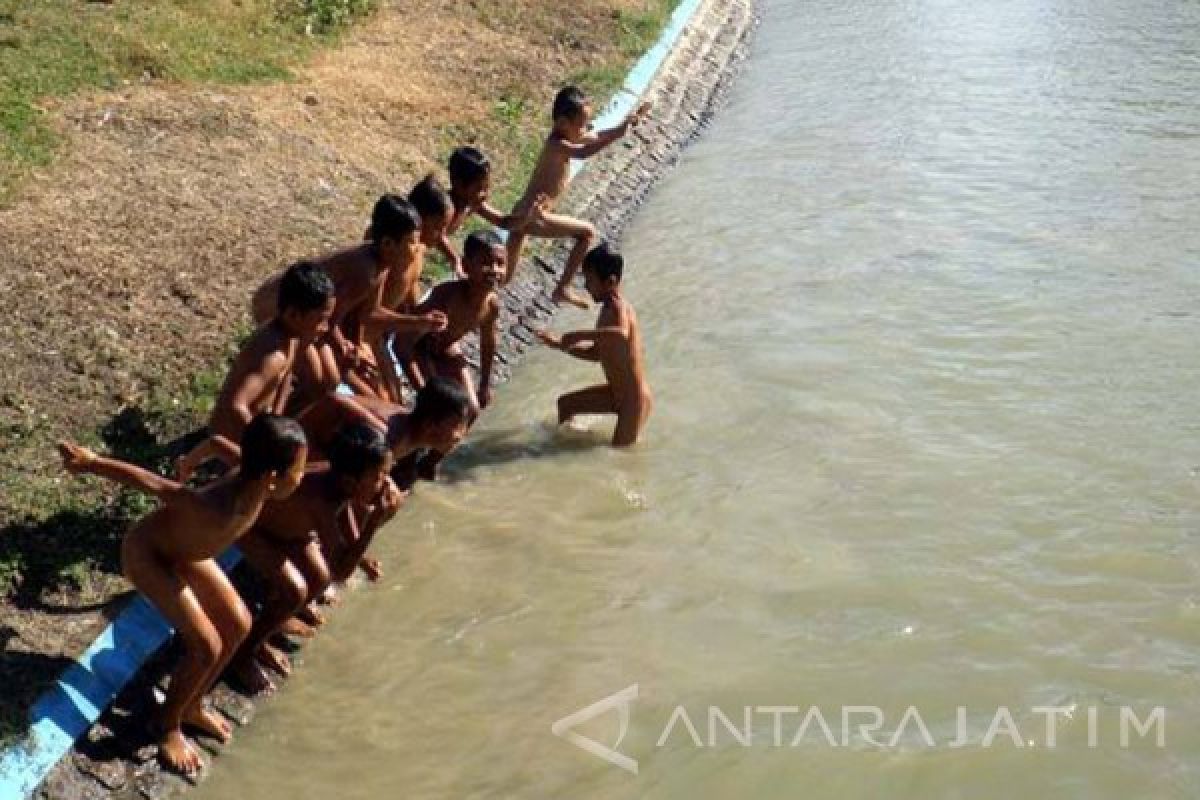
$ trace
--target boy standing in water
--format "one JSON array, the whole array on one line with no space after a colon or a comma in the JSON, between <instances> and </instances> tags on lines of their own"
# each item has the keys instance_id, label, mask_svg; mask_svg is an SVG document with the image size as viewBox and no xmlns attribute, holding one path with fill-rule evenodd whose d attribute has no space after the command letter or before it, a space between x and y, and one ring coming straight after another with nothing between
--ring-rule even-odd
<instances>
[{"instance_id":1,"label":"boy standing in water","mask_svg":"<svg viewBox=\"0 0 1200 800\"><path fill-rule=\"evenodd\" d=\"M287 677L291 664L285 655L267 642L290 618L326 589L331 579L330 567L322 553L322 542L350 538L344 534L354 528L352 519L347 519L353 505L378 508L380 519L389 519L399 507L400 494L387 478L392 459L382 434L360 422L341 428L328 448L329 463L307 472L296 490L286 498L271 500L265 505L252 529L238 543L247 562L262 576L267 586L267 596L260 612L231 665L235 675L251 693L272 692L275 686L257 662L261 662Z\"/></svg>"},{"instance_id":2,"label":"boy standing in water","mask_svg":"<svg viewBox=\"0 0 1200 800\"><path fill-rule=\"evenodd\" d=\"M617 414L617 424L612 441L614 447L630 446L636 442L653 406L653 398L643 371L640 327L634 310L619 290L623 269L623 258L606 243L602 243L586 255L583 264L585 285L593 300L603 305L595 329L569 332L558 337L543 330L537 335L545 344L580 359L599 362L603 368L607 383L565 394L558 399L559 425L580 414Z\"/></svg>"},{"instance_id":3,"label":"boy standing in water","mask_svg":"<svg viewBox=\"0 0 1200 800\"><path fill-rule=\"evenodd\" d=\"M163 504L133 526L121 543L122 570L129 581L153 603L184 640L184 653L172 673L158 724L159 756L168 768L191 776L202 764L199 754L182 732L185 725L227 742L233 731L221 715L206 708L203 699L246 635L251 626L250 614L214 558L251 528L268 498L286 498L301 481L307 455L304 434L295 421L265 412L254 417L245 428L238 453L240 468L200 489L191 489L134 465L108 458L66 441L58 446L66 469L73 474L91 473L156 496Z\"/></svg>"},{"instance_id":4,"label":"boy standing in water","mask_svg":"<svg viewBox=\"0 0 1200 800\"><path fill-rule=\"evenodd\" d=\"M217 458L230 466L237 464L234 443L240 440L244 428L256 414L263 412L282 414L286 411L293 384L293 370L297 357L328 331L334 307L334 285L323 268L310 262L300 262L288 268L278 282L276 312L272 320L258 329L236 357L214 406L208 425L209 438L181 458L177 464L180 481L186 481L195 469L210 458Z\"/></svg>"},{"instance_id":5,"label":"boy standing in water","mask_svg":"<svg viewBox=\"0 0 1200 800\"><path fill-rule=\"evenodd\" d=\"M569 165L571 160L591 157L622 137L648 114L651 105L644 103L631 113L616 127L596 133L586 132L592 113L592 105L580 89L569 85L558 92L552 108L553 127L545 142L525 193L512 212L512 218L524 217L543 198L548 211L564 192L569 178ZM507 241L507 271L503 282L510 283L517 269L525 237L573 238L575 243L569 255L562 275L552 295L556 302L568 301L586 309L589 304L573 292L571 285L585 255L596 239L596 230L590 223L567 216L544 212L524 230L512 232Z\"/></svg>"}]
</instances>

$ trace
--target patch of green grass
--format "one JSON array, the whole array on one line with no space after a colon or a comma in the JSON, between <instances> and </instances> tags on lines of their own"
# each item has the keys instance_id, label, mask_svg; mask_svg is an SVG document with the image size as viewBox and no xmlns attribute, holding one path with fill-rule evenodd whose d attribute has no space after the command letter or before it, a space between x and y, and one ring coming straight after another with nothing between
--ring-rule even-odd
<instances>
[{"instance_id":1,"label":"patch of green grass","mask_svg":"<svg viewBox=\"0 0 1200 800\"><path fill-rule=\"evenodd\" d=\"M50 163L59 144L38 104L85 89L115 89L127 81L146 80L233 84L287 80L291 69L319 45L330 42L351 19L370 11L374 0L208 0L199 3L174 0L119 0L111 5L73 0L0 0L0 204L10 202L21 178L29 169Z\"/></svg>"}]
</instances>

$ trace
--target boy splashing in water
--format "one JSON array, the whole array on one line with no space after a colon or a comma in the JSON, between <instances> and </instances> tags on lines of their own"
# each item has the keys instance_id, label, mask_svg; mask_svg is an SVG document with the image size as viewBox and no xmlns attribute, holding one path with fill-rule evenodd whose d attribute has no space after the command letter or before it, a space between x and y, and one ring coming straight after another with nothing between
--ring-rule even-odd
<instances>
[{"instance_id":1,"label":"boy splashing in water","mask_svg":"<svg viewBox=\"0 0 1200 800\"><path fill-rule=\"evenodd\" d=\"M592 106L582 91L569 85L558 92L552 108L553 127L545 142L527 189L512 211L511 218L518 219L528 217L537 204L544 204L547 210L539 214L522 230L514 230L507 240L507 270L504 282L508 285L515 275L526 236L553 238L573 238L575 242L552 297L557 302L567 301L584 308L588 308L588 302L573 292L571 285L586 253L596 240L596 229L588 222L548 211L565 191L569 176L570 160L591 157L622 137L649 113L650 104L643 104L628 115L619 126L591 134L587 130L592 114Z\"/></svg>"},{"instance_id":2,"label":"boy splashing in water","mask_svg":"<svg viewBox=\"0 0 1200 800\"><path fill-rule=\"evenodd\" d=\"M561 395L558 401L558 416L560 425L581 414L617 414L617 425L611 442L616 448L635 444L652 410L653 398L644 375L640 328L636 314L619 289L623 270L623 258L606 243L602 243L586 255L583 264L585 286L594 300L602 305L595 329L569 332L558 337L543 330L537 334L545 344L580 359L599 362L607 379L606 383Z\"/></svg>"},{"instance_id":3,"label":"boy splashing in water","mask_svg":"<svg viewBox=\"0 0 1200 800\"><path fill-rule=\"evenodd\" d=\"M250 613L214 559L253 525L267 499L288 497L301 481L308 452L301 427L288 418L266 413L257 415L245 428L238 454L241 468L200 489L192 489L131 464L98 455L69 441L58 445L66 469L73 474L94 474L158 497L162 505L134 525L121 543L122 570L129 581L153 603L183 639L184 653L172 673L158 724L159 756L168 768L192 776L201 766L201 756L183 734L185 724L227 742L233 730L221 716L205 707L204 698L247 634L251 625Z\"/></svg>"}]
</instances>

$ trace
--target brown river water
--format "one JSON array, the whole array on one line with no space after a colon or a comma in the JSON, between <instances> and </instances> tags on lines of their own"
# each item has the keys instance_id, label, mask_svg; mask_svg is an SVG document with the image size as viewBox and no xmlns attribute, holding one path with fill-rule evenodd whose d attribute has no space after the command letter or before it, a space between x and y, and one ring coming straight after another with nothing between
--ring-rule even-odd
<instances>
[{"instance_id":1,"label":"brown river water","mask_svg":"<svg viewBox=\"0 0 1200 800\"><path fill-rule=\"evenodd\" d=\"M437 486L424 487L376 545L388 571L382 584L354 591L290 679L193 798L369 798L1194 798L1200 795L1200 393L1200 4L1190 0L772 0L729 107L654 194L622 242L628 261L627 293L640 311L657 406L642 446L611 453L606 419L556 433L551 424L556 394L596 381L596 367L541 350L524 362ZM558 719L636 684L623 737L616 709L573 729L637 764L636 774L551 732ZM586 325L590 316L563 312L557 329Z\"/></svg>"}]
</instances>

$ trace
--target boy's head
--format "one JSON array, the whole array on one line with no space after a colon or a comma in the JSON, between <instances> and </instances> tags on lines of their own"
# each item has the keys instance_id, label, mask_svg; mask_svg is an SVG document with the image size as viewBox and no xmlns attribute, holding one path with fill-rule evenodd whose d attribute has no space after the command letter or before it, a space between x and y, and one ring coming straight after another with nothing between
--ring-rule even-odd
<instances>
[{"instance_id":1,"label":"boy's head","mask_svg":"<svg viewBox=\"0 0 1200 800\"><path fill-rule=\"evenodd\" d=\"M592 115L592 107L587 97L582 90L574 86L566 86L558 92L553 102L552 113L553 124L556 131L561 135L570 140L578 139L586 131Z\"/></svg>"},{"instance_id":2,"label":"boy's head","mask_svg":"<svg viewBox=\"0 0 1200 800\"><path fill-rule=\"evenodd\" d=\"M378 495L391 468L392 456L383 436L378 430L364 423L350 423L339 429L327 450L331 472L343 486L347 498L354 503L368 503Z\"/></svg>"},{"instance_id":3,"label":"boy's head","mask_svg":"<svg viewBox=\"0 0 1200 800\"><path fill-rule=\"evenodd\" d=\"M421 218L417 210L411 202L405 198L394 194L384 194L377 202L373 210L368 238L379 248L380 257L384 264L391 265L402 263L411 257L419 240L421 224Z\"/></svg>"},{"instance_id":4,"label":"boy's head","mask_svg":"<svg viewBox=\"0 0 1200 800\"><path fill-rule=\"evenodd\" d=\"M327 333L335 304L333 282L323 267L308 261L300 261L290 266L284 273L280 281L277 302L277 317L290 333L305 341L313 341Z\"/></svg>"},{"instance_id":5,"label":"boy's head","mask_svg":"<svg viewBox=\"0 0 1200 800\"><path fill-rule=\"evenodd\" d=\"M240 474L243 478L251 480L269 478L271 482L271 495L276 498L285 498L295 490L303 477L307 456L307 441L303 430L295 420L281 415L263 412L256 415L244 429L241 439L241 459Z\"/></svg>"},{"instance_id":6,"label":"boy's head","mask_svg":"<svg viewBox=\"0 0 1200 800\"><path fill-rule=\"evenodd\" d=\"M448 453L461 442L467 431L470 412L470 402L465 392L453 382L443 377L433 377L417 393L414 408L408 420L415 440L442 453Z\"/></svg>"},{"instance_id":7,"label":"boy's head","mask_svg":"<svg viewBox=\"0 0 1200 800\"><path fill-rule=\"evenodd\" d=\"M600 302L607 298L619 286L623 272L623 257L607 241L603 241L587 253L582 264L582 269L586 288L594 301Z\"/></svg>"},{"instance_id":8,"label":"boy's head","mask_svg":"<svg viewBox=\"0 0 1200 800\"><path fill-rule=\"evenodd\" d=\"M452 209L451 199L446 191L434 175L430 173L417 183L409 193L408 200L420 215L421 225L421 242L427 246L436 246L446 231Z\"/></svg>"},{"instance_id":9,"label":"boy's head","mask_svg":"<svg viewBox=\"0 0 1200 800\"><path fill-rule=\"evenodd\" d=\"M483 202L487 198L490 191L490 164L486 156L477 148L469 146L462 146L453 151L449 159L448 170L453 194L473 204Z\"/></svg>"},{"instance_id":10,"label":"boy's head","mask_svg":"<svg viewBox=\"0 0 1200 800\"><path fill-rule=\"evenodd\" d=\"M463 264L469 281L474 284L485 284L493 287L505 270L506 252L504 245L493 230L480 230L471 233L465 238L463 248Z\"/></svg>"}]
</instances>

